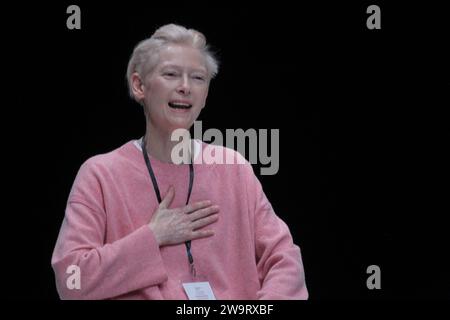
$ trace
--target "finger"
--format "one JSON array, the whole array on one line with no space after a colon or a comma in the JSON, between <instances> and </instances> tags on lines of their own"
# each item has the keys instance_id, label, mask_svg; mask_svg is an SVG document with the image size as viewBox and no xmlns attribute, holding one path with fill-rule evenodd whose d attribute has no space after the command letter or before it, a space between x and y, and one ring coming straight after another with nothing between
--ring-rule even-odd
<instances>
[{"instance_id":1,"label":"finger","mask_svg":"<svg viewBox=\"0 0 450 320\"><path fill-rule=\"evenodd\" d=\"M206 201L202 201L187 205L186 206L182 208L182 212L186 214L190 214L190 213L209 206L212 204L210 200L204 200Z\"/></svg>"},{"instance_id":2,"label":"finger","mask_svg":"<svg viewBox=\"0 0 450 320\"><path fill-rule=\"evenodd\" d=\"M215 205L202 209L198 210L190 214L189 217L191 221L195 221L199 219L203 218L215 213L219 212L219 206Z\"/></svg>"},{"instance_id":3,"label":"finger","mask_svg":"<svg viewBox=\"0 0 450 320\"><path fill-rule=\"evenodd\" d=\"M192 230L196 230L211 224L217 221L219 218L218 214L214 214L209 216L195 221L191 224Z\"/></svg>"},{"instance_id":4,"label":"finger","mask_svg":"<svg viewBox=\"0 0 450 320\"><path fill-rule=\"evenodd\" d=\"M161 202L159 208L163 209L167 209L170 205L172 202L174 198L175 191L173 186L170 186L165 196Z\"/></svg>"},{"instance_id":5,"label":"finger","mask_svg":"<svg viewBox=\"0 0 450 320\"><path fill-rule=\"evenodd\" d=\"M192 232L190 239L190 240L194 240L196 239L210 237L214 235L215 234L214 231L210 230L198 230L200 231L196 231Z\"/></svg>"}]
</instances>

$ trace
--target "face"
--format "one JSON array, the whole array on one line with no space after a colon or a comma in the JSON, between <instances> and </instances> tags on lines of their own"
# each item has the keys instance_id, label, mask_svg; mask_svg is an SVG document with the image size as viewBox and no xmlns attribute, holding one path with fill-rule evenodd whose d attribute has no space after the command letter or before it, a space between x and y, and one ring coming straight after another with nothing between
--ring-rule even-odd
<instances>
[{"instance_id":1,"label":"face","mask_svg":"<svg viewBox=\"0 0 450 320\"><path fill-rule=\"evenodd\" d=\"M190 47L178 45L170 45L160 51L158 64L154 67L153 71L146 76L140 86L141 92L135 93L136 97L144 100L145 104L147 119L151 124L154 129L160 130L170 133L174 130L180 128L189 129L197 118L201 110L205 106L209 85L209 81L206 66L206 60L204 55L197 49Z\"/></svg>"}]
</instances>

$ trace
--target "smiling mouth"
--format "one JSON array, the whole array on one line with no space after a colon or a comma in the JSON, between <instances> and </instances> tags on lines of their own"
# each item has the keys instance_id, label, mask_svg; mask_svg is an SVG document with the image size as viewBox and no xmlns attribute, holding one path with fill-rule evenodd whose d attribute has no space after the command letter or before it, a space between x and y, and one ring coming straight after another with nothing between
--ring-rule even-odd
<instances>
[{"instance_id":1,"label":"smiling mouth","mask_svg":"<svg viewBox=\"0 0 450 320\"><path fill-rule=\"evenodd\" d=\"M189 109L193 106L190 104L178 103L174 103L170 102L168 103L169 107L176 109Z\"/></svg>"}]
</instances>

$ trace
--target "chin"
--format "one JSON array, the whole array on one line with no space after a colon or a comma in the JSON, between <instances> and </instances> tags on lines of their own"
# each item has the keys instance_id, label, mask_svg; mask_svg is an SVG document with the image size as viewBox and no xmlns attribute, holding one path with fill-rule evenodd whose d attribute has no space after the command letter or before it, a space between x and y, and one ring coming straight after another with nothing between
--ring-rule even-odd
<instances>
[{"instance_id":1,"label":"chin","mask_svg":"<svg viewBox=\"0 0 450 320\"><path fill-rule=\"evenodd\" d=\"M183 129L188 130L192 127L193 123L189 122L182 122L172 121L170 126L172 133L175 130L179 129Z\"/></svg>"}]
</instances>

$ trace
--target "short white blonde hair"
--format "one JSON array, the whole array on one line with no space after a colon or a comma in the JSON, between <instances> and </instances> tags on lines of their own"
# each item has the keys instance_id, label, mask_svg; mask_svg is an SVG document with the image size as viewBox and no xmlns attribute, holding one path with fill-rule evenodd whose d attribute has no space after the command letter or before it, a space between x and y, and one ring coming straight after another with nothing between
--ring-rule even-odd
<instances>
[{"instance_id":1,"label":"short white blonde hair","mask_svg":"<svg viewBox=\"0 0 450 320\"><path fill-rule=\"evenodd\" d=\"M182 26L174 24L168 24L157 29L151 37L138 43L134 49L129 61L126 74L129 92L130 96L135 99L132 89L131 77L136 71L143 80L149 72L150 73L157 64L159 57L159 51L163 48L171 44L187 45L199 50L205 55L208 78L211 79L218 73L218 61L207 44L205 36L201 33L193 29L188 29Z\"/></svg>"}]
</instances>

